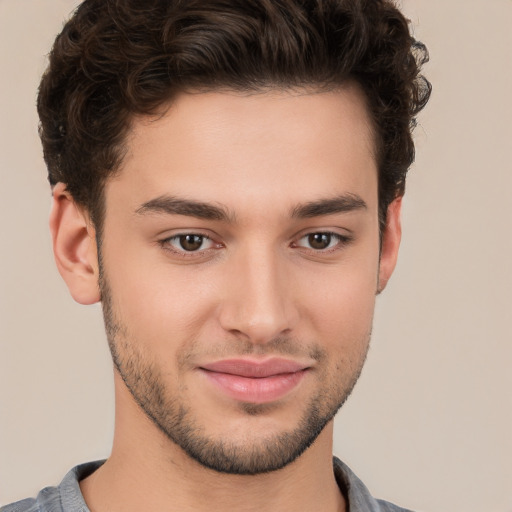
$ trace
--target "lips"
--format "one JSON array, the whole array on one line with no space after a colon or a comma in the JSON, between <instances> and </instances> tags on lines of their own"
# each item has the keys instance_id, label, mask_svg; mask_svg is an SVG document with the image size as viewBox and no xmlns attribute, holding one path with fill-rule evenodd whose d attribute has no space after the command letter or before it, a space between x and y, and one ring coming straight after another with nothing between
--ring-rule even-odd
<instances>
[{"instance_id":1,"label":"lips","mask_svg":"<svg viewBox=\"0 0 512 512\"><path fill-rule=\"evenodd\" d=\"M213 384L220 392L235 400L252 403L266 403L275 401L283 398L295 388L302 381L308 370L309 366L290 360L274 358L264 361L254 361L243 359L224 360L203 365L199 368L209 383Z\"/></svg>"}]
</instances>

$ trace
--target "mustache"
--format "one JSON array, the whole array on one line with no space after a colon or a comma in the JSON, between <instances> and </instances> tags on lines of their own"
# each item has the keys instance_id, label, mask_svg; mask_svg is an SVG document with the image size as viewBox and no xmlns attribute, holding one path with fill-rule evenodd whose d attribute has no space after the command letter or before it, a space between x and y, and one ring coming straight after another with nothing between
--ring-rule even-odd
<instances>
[{"instance_id":1,"label":"mustache","mask_svg":"<svg viewBox=\"0 0 512 512\"><path fill-rule=\"evenodd\" d=\"M310 358L320 363L326 359L327 355L326 351L319 345L315 343L305 343L295 338L281 336L272 339L264 343L254 343L245 338L209 344L201 343L196 341L187 347L185 352L180 355L179 359L181 364L185 365L197 359L197 357L206 357L218 359L227 359L245 356L272 357L305 357Z\"/></svg>"}]
</instances>

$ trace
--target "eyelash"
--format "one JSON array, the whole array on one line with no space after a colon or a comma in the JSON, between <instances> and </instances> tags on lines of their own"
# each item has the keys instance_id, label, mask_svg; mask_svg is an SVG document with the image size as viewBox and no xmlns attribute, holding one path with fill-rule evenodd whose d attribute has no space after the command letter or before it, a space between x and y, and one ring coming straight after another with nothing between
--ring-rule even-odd
<instances>
[{"instance_id":1,"label":"eyelash","mask_svg":"<svg viewBox=\"0 0 512 512\"><path fill-rule=\"evenodd\" d=\"M295 247L302 247L316 254L322 254L331 253L341 249L347 245L352 241L352 237L346 235L342 235L338 233L329 231L317 231L313 232L310 232L306 234L299 238L299 242L304 239L318 235L325 236L329 237L329 246L332 238L337 242L332 246L321 249L317 249L309 247L305 247L298 245L298 242L293 243Z\"/></svg>"},{"instance_id":2,"label":"eyelash","mask_svg":"<svg viewBox=\"0 0 512 512\"><path fill-rule=\"evenodd\" d=\"M176 255L183 258L197 257L199 255L204 255L214 249L222 247L222 244L214 242L211 237L201 233L193 232L187 232L185 233L180 233L167 238L160 241L160 245L166 250L171 252ZM205 249L192 251L188 251L182 248L180 249L173 247L172 242L175 241L180 244L180 239L188 237L196 237L201 238L201 246L205 241L210 241L214 246Z\"/></svg>"},{"instance_id":3,"label":"eyelash","mask_svg":"<svg viewBox=\"0 0 512 512\"><path fill-rule=\"evenodd\" d=\"M180 233L164 239L159 242L164 249L180 257L185 258L198 257L198 255L204 256L212 251L223 247L222 243L217 243L209 236L201 233L193 232L187 232L185 233ZM329 231L314 231L301 236L297 241L292 243L292 247L302 248L315 254L327 254L338 251L352 242L353 237ZM175 248L172 243L174 241L180 244L185 237L196 237L201 239L201 245L207 241L211 242L212 246L205 249L201 249L188 251L182 247L181 249ZM310 247L305 247L299 244L300 241L316 235L326 236L329 237L329 246L332 241L334 238L336 242L333 246L322 249L317 249Z\"/></svg>"}]
</instances>

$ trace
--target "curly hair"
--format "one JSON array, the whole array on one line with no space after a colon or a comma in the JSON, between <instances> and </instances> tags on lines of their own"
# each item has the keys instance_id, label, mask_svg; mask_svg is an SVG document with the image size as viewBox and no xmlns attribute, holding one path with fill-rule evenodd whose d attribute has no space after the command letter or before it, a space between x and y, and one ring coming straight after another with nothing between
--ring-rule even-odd
<instances>
[{"instance_id":1,"label":"curly hair","mask_svg":"<svg viewBox=\"0 0 512 512\"><path fill-rule=\"evenodd\" d=\"M414 159L412 132L417 114L427 102L431 91L430 84L419 72L428 58L426 47L411 36L407 21L391 0L145 0L85 0L77 9L56 39L49 57L49 65L41 80L37 104L40 121L40 135L51 184L63 182L76 202L88 210L96 227L101 228L103 212L103 187L106 180L120 169L124 154L124 142L134 115L152 115L180 92L226 89L238 91L258 91L270 88L313 87L320 90L334 88L350 80L357 82L365 94L374 129L378 173L380 222L383 227L389 202L404 194L406 173Z\"/></svg>"}]
</instances>

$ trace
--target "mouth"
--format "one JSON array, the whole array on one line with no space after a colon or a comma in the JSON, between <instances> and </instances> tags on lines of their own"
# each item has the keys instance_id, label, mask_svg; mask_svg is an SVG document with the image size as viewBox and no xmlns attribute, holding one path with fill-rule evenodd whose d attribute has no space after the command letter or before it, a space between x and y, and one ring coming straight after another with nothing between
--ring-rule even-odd
<instances>
[{"instance_id":1,"label":"mouth","mask_svg":"<svg viewBox=\"0 0 512 512\"><path fill-rule=\"evenodd\" d=\"M274 358L263 361L259 361L243 359L237 359L225 360L207 364L200 366L199 369L210 383L216 387L220 392L235 400L244 402L257 404L273 402L283 398L298 386L311 367L291 360Z\"/></svg>"}]
</instances>

